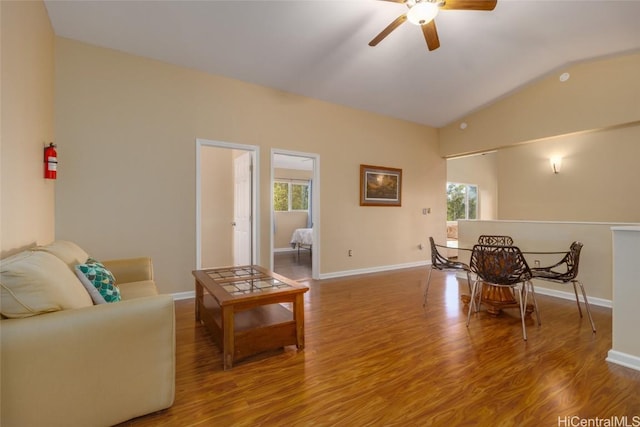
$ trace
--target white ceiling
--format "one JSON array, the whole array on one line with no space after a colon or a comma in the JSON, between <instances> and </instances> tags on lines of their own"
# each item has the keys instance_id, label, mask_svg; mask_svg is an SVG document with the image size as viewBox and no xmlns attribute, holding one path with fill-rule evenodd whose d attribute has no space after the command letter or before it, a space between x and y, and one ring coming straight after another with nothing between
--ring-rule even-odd
<instances>
[{"instance_id":1,"label":"white ceiling","mask_svg":"<svg viewBox=\"0 0 640 427\"><path fill-rule=\"evenodd\" d=\"M369 47L368 42L408 8L402 4L376 0L214 1L118 1L114 0L86 1L44 0L56 35L270 87L347 106L437 127L446 125L536 79L583 60L640 50L640 0L500 0L492 12L442 10L436 19L441 46L437 51L428 51L420 28L406 21L376 47Z\"/></svg>"}]
</instances>

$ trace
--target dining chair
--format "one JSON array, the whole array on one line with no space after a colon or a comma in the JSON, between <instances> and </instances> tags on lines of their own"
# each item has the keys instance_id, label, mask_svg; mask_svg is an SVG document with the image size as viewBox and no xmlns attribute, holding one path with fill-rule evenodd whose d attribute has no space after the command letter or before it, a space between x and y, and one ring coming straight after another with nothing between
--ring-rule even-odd
<instances>
[{"instance_id":1,"label":"dining chair","mask_svg":"<svg viewBox=\"0 0 640 427\"><path fill-rule=\"evenodd\" d=\"M575 240L571 245L569 250L560 261L552 265L544 267L536 267L531 269L533 278L552 282L566 284L572 282L580 317L583 317L576 285L580 286L582 294L593 332L597 331L591 314L590 307L584 287L581 281L577 279L580 256L583 244Z\"/></svg>"},{"instance_id":2,"label":"dining chair","mask_svg":"<svg viewBox=\"0 0 640 427\"><path fill-rule=\"evenodd\" d=\"M468 328L472 312L475 306L475 313L480 310L482 295L482 287L486 284L493 286L510 288L518 294L518 301L522 323L523 339L527 340L525 317L528 296L531 292L535 314L539 325L541 324L532 280L532 273L520 249L515 246L501 246L476 244L473 249L470 261L470 271L474 273L476 278L473 284L467 322Z\"/></svg>"},{"instance_id":3,"label":"dining chair","mask_svg":"<svg viewBox=\"0 0 640 427\"><path fill-rule=\"evenodd\" d=\"M504 235L481 235L478 239L478 244L486 245L490 245L509 246L513 245L513 241L512 237Z\"/></svg>"},{"instance_id":4,"label":"dining chair","mask_svg":"<svg viewBox=\"0 0 640 427\"><path fill-rule=\"evenodd\" d=\"M469 266L464 263L450 260L442 255L438 250L433 237L429 237L431 249L431 262L424 295L423 307L426 306L428 290L429 290L431 276L433 269L444 271L463 271L467 272L467 280L469 284L470 292L471 290L469 275Z\"/></svg>"}]
</instances>

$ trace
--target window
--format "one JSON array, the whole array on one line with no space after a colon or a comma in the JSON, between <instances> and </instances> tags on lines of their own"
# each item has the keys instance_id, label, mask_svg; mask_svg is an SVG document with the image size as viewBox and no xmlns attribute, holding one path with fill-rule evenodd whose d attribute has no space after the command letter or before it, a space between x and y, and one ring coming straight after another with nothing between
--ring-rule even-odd
<instances>
[{"instance_id":1,"label":"window","mask_svg":"<svg viewBox=\"0 0 640 427\"><path fill-rule=\"evenodd\" d=\"M309 208L309 187L308 183L304 183L280 181L275 181L273 190L274 200L274 211L307 211Z\"/></svg>"},{"instance_id":2,"label":"window","mask_svg":"<svg viewBox=\"0 0 640 427\"><path fill-rule=\"evenodd\" d=\"M477 185L473 185L447 182L447 221L456 221L460 219L478 219L478 189Z\"/></svg>"}]
</instances>

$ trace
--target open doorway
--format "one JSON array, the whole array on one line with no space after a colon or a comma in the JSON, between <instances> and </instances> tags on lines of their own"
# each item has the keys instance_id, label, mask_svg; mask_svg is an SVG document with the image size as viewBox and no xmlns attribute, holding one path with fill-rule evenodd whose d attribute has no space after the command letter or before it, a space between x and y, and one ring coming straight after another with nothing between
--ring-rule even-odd
<instances>
[{"instance_id":1,"label":"open doorway","mask_svg":"<svg viewBox=\"0 0 640 427\"><path fill-rule=\"evenodd\" d=\"M317 154L286 151L273 149L272 153L271 188L271 249L272 271L295 280L304 280L319 277L320 247L319 161Z\"/></svg>"},{"instance_id":2,"label":"open doorway","mask_svg":"<svg viewBox=\"0 0 640 427\"><path fill-rule=\"evenodd\" d=\"M259 258L257 202L258 198L258 161L259 147L246 145L197 139L196 144L196 269L235 265L256 264Z\"/></svg>"}]
</instances>

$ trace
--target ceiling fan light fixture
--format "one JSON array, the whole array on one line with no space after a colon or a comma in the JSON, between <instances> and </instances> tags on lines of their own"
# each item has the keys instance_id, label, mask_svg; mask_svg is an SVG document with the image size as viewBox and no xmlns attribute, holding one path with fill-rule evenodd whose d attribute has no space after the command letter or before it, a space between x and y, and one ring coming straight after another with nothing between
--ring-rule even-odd
<instances>
[{"instance_id":1,"label":"ceiling fan light fixture","mask_svg":"<svg viewBox=\"0 0 640 427\"><path fill-rule=\"evenodd\" d=\"M417 3L412 7L411 7L407 13L407 19L412 23L416 25L423 25L428 23L434 19L437 15L439 10L437 3L435 3L428 1L422 1L424 2Z\"/></svg>"}]
</instances>

